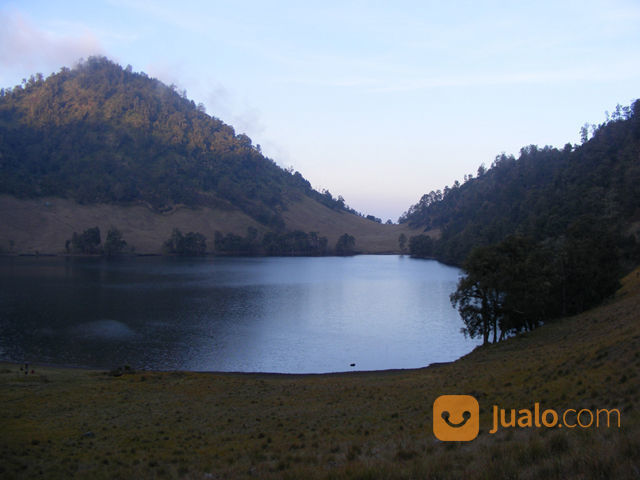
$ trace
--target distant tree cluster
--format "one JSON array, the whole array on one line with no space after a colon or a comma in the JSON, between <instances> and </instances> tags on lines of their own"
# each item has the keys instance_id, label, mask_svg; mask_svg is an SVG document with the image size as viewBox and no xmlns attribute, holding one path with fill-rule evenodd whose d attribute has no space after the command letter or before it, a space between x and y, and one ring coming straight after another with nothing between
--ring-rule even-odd
<instances>
[{"instance_id":1,"label":"distant tree cluster","mask_svg":"<svg viewBox=\"0 0 640 480\"><path fill-rule=\"evenodd\" d=\"M419 258L432 258L434 255L434 241L430 236L426 235L418 235L416 236L412 236L409 241L409 250L412 257Z\"/></svg>"},{"instance_id":2,"label":"distant tree cluster","mask_svg":"<svg viewBox=\"0 0 640 480\"><path fill-rule=\"evenodd\" d=\"M217 230L214 237L214 249L217 254L240 255L247 256L258 255L260 252L260 244L258 240L258 231L253 227L248 227L246 237L232 233L228 233L224 235Z\"/></svg>"},{"instance_id":3,"label":"distant tree cluster","mask_svg":"<svg viewBox=\"0 0 640 480\"><path fill-rule=\"evenodd\" d=\"M224 235L216 231L215 244L216 253L231 255L256 255L279 256L322 256L329 254L327 238L321 236L316 232L305 232L298 230L284 233L272 232L266 232L260 242L257 230L249 226L246 237L231 233Z\"/></svg>"},{"instance_id":4,"label":"distant tree cluster","mask_svg":"<svg viewBox=\"0 0 640 480\"><path fill-rule=\"evenodd\" d=\"M115 256L120 254L124 252L127 246L127 242L125 241L121 232L118 229L111 227L107 233L107 236L104 245L103 249L105 255L110 256Z\"/></svg>"},{"instance_id":5,"label":"distant tree cluster","mask_svg":"<svg viewBox=\"0 0 640 480\"><path fill-rule=\"evenodd\" d=\"M356 242L355 237L346 233L338 238L335 248L335 254L339 256L348 256L356 254L355 246Z\"/></svg>"},{"instance_id":6,"label":"distant tree cluster","mask_svg":"<svg viewBox=\"0 0 640 480\"><path fill-rule=\"evenodd\" d=\"M85 230L81 235L74 231L71 239L67 240L65 246L66 253L77 254L88 254L92 255L103 254L107 256L115 256L124 253L127 247L127 243L124 239L122 233L114 227L109 228L105 242L102 246L101 241L101 233L99 227L96 226Z\"/></svg>"},{"instance_id":7,"label":"distant tree cluster","mask_svg":"<svg viewBox=\"0 0 640 480\"><path fill-rule=\"evenodd\" d=\"M202 234L198 232L188 232L185 236L178 228L174 228L171 237L163 244L163 251L167 254L173 254L187 256L198 256L206 254L206 237Z\"/></svg>"},{"instance_id":8,"label":"distant tree cluster","mask_svg":"<svg viewBox=\"0 0 640 480\"><path fill-rule=\"evenodd\" d=\"M291 255L294 256L323 256L329 254L327 237L319 236L318 232L310 232L306 233L302 231L298 230L282 234L270 232L266 234L263 239L263 247L266 255L285 256Z\"/></svg>"},{"instance_id":9,"label":"distant tree cluster","mask_svg":"<svg viewBox=\"0 0 640 480\"><path fill-rule=\"evenodd\" d=\"M256 229L249 227L246 236L230 233L225 235L216 231L215 240L215 253L225 255L255 255L278 256L322 256L334 254L339 256L356 255L355 247L356 241L354 236L345 233L337 241L333 251L329 246L327 237L320 236L318 232L306 232L298 230L287 232L266 232L261 240Z\"/></svg>"}]
</instances>

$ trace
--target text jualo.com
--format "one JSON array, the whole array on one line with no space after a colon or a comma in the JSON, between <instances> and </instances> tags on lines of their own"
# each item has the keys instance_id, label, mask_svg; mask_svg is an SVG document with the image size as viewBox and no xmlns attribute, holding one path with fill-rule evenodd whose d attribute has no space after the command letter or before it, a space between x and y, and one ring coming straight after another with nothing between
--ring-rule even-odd
<instances>
[{"instance_id":1,"label":"text jualo.com","mask_svg":"<svg viewBox=\"0 0 640 480\"><path fill-rule=\"evenodd\" d=\"M492 435L503 429L520 428L566 428L570 429L607 428L622 428L621 410L614 408L567 408L563 410L558 410L551 408L542 408L539 402L535 402L531 408L503 408L494 404L491 408L491 429L487 432ZM441 395L433 403L433 430L436 437L443 441L470 441L476 438L479 432L480 418L480 407L476 398L470 395Z\"/></svg>"}]
</instances>

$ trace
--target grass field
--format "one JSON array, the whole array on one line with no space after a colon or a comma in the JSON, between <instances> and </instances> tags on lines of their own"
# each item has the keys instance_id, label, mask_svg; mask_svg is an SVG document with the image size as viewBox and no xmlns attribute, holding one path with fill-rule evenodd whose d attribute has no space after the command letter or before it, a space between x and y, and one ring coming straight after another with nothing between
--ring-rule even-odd
<instances>
[{"instance_id":1,"label":"grass field","mask_svg":"<svg viewBox=\"0 0 640 480\"><path fill-rule=\"evenodd\" d=\"M454 363L415 370L319 375L230 374L144 371L115 377L102 372L36 366L34 374L25 375L16 364L0 364L0 477L5 478L261 478L317 478L340 479L407 478L561 479L565 478L640 478L640 320L640 270L629 275L615 299L592 311L556 322L497 345L480 348ZM617 408L621 413L621 427L579 428L507 428L490 435L492 405L507 409L532 409L536 401L546 410ZM480 403L480 435L471 442L440 442L432 433L432 404L441 394L471 394Z\"/></svg>"},{"instance_id":2,"label":"grass field","mask_svg":"<svg viewBox=\"0 0 640 480\"><path fill-rule=\"evenodd\" d=\"M177 207L165 213L157 213L142 205L121 206L108 204L93 204L81 205L73 201L59 198L22 199L0 194L0 253L21 254L59 254L65 252L65 242L76 232L80 233L88 228L99 226L104 241L107 232L112 226L119 229L130 246L134 247L137 254L158 254L162 252L163 242L169 238L173 229L178 228L184 233L192 231L206 235L209 252L213 250L215 231L245 235L248 227L254 227L263 235L268 229L238 210ZM398 236L402 233L409 237L423 232L411 229L406 225L383 225L352 214L332 210L307 197L301 197L299 201L290 203L288 210L282 212L288 230L317 231L328 239L331 248L344 232L356 236L356 250L366 253L380 253L399 252ZM429 232L433 237L438 232Z\"/></svg>"}]
</instances>

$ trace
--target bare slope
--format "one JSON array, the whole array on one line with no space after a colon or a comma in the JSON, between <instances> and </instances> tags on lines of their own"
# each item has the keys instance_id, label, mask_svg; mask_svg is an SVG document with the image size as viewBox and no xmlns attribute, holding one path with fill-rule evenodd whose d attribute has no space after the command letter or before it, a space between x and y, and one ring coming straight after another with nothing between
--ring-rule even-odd
<instances>
[{"instance_id":1,"label":"bare slope","mask_svg":"<svg viewBox=\"0 0 640 480\"><path fill-rule=\"evenodd\" d=\"M366 253L399 253L398 238L403 232L407 238L407 244L410 236L419 234L421 230L413 229L406 224L398 225L390 225L380 224L352 214L345 211L332 210L317 202L307 197L303 196L301 200L290 205L288 210L282 213L288 229L296 229L306 231L317 231L328 238L330 247L336 244L338 237L345 233L352 235L356 238L356 250Z\"/></svg>"},{"instance_id":2,"label":"bare slope","mask_svg":"<svg viewBox=\"0 0 640 480\"><path fill-rule=\"evenodd\" d=\"M416 370L323 375L291 375L140 372L115 378L100 372L36 367L36 374L24 375L17 365L0 365L0 474L8 478L162 478L388 478L581 479L637 478L640 467L640 321L640 269L625 280L623 289L613 302L575 317L565 319L494 346L479 349L451 364ZM505 429L490 436L492 405L508 409L533 409L536 401L546 410L617 408L622 412L621 427ZM440 394L472 394L480 401L480 436L471 442L438 442L432 434L432 403Z\"/></svg>"},{"instance_id":3,"label":"bare slope","mask_svg":"<svg viewBox=\"0 0 640 480\"><path fill-rule=\"evenodd\" d=\"M228 210L199 207L178 206L168 212L159 213L141 204L133 206L119 206L111 204L94 204L82 205L72 200L57 198L19 199L4 194L0 198L0 251L12 253L43 254L63 254L66 240L70 238L74 231L80 233L86 229L95 226L99 226L103 237L111 226L118 228L123 234L126 241L135 248L136 253L160 253L164 242L170 235L173 228L178 228L185 233L191 231L203 233L207 238L209 251L213 248L213 239L216 231L245 235L248 227L252 226L264 233L265 227L238 209ZM405 225L382 225L346 212L332 210L307 197L302 197L302 201L293 203L283 216L288 229L299 229L305 231L316 231L329 238L329 244L333 246L341 234L348 233L355 236L357 249L367 253L398 252L398 237L402 231L408 236L416 233Z\"/></svg>"}]
</instances>

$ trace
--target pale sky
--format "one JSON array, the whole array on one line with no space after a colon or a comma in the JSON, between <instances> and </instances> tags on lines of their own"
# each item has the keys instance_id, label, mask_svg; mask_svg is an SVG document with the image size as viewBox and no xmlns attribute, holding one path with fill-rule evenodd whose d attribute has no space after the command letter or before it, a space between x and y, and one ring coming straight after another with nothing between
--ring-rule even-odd
<instances>
[{"instance_id":1,"label":"pale sky","mask_svg":"<svg viewBox=\"0 0 640 480\"><path fill-rule=\"evenodd\" d=\"M578 143L582 124L604 122L606 112L640 97L640 0L503 2L495 1L312 1L146 1L142 0L22 1L3 0L0 6L0 87L11 87L35 72L49 74L96 53L186 90L189 98L205 104L208 112L246 134L282 167L294 166L318 189L327 189L361 212L393 220L430 190L440 189L490 163L501 152L517 154L521 147L529 144L562 146L567 142Z\"/></svg>"}]
</instances>

